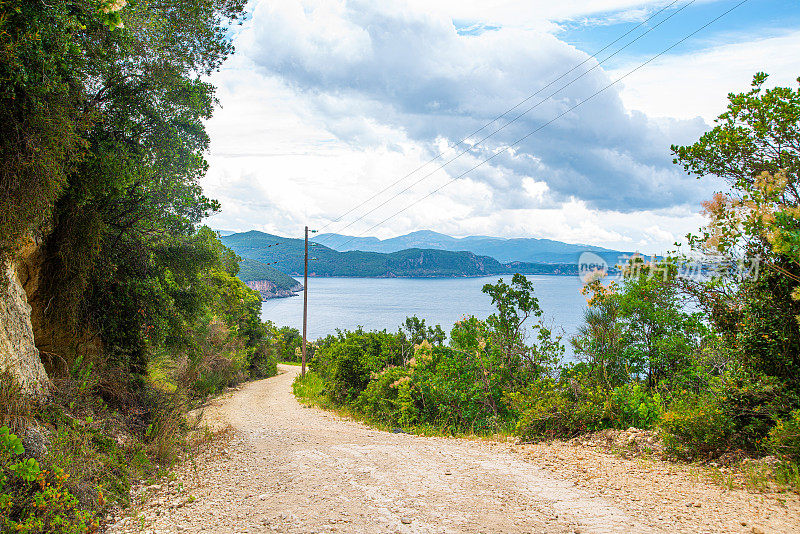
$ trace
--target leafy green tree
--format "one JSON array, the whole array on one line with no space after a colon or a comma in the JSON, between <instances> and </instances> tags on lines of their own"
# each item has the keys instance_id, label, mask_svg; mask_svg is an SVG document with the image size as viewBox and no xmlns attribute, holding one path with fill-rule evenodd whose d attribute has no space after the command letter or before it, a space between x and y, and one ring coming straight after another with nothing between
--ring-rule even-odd
<instances>
[{"instance_id":1,"label":"leafy green tree","mask_svg":"<svg viewBox=\"0 0 800 534\"><path fill-rule=\"evenodd\" d=\"M27 233L43 224L66 184L69 171L82 156L87 146L83 133L94 120L93 110L86 110L82 104L87 99L82 79L87 71L86 47L82 43L87 34L95 30L99 20L95 17L90 2L70 2L59 0L46 4L17 0L0 2L0 124L4 125L0 131L0 198L0 256L9 255Z\"/></svg>"},{"instance_id":2,"label":"leafy green tree","mask_svg":"<svg viewBox=\"0 0 800 534\"><path fill-rule=\"evenodd\" d=\"M754 76L751 91L729 95L728 110L719 117L718 124L691 146L672 146L676 161L689 173L701 176L712 174L722 178L730 185L730 191L717 193L704 207L710 223L697 235L689 235L689 243L697 250L719 260L744 261L759 276L742 279L733 272L724 271L712 282L686 283L687 288L708 311L715 325L730 346L755 370L782 379L791 390L800 391L800 330L797 318L800 314L800 306L793 296L800 282L800 175L800 90L782 87L763 89L768 75L760 72Z\"/></svg>"},{"instance_id":3,"label":"leafy green tree","mask_svg":"<svg viewBox=\"0 0 800 534\"><path fill-rule=\"evenodd\" d=\"M53 208L53 214L44 243L44 264L41 288L32 300L35 309L47 311L40 323L58 325L59 332L99 332L110 359L137 374L145 372L148 352L160 344L177 349L187 343L187 334L195 316L204 310L203 299L194 281L219 261L216 253L223 249L224 273L235 275L235 255L210 242L207 229L195 234L196 226L202 218L220 207L202 194L198 181L208 167L203 156L209 144L203 122L211 116L214 101L213 87L199 77L217 68L232 49L225 31L241 16L244 3L238 0L131 4L119 13L125 28L108 31L107 26L118 27L114 20L95 20L76 41L82 46L82 70L68 72L81 87L80 109L90 109L93 121L80 132L84 150L82 157L64 170L63 190ZM217 285L233 282L217 274ZM70 354L59 354L69 361Z\"/></svg>"},{"instance_id":4,"label":"leafy green tree","mask_svg":"<svg viewBox=\"0 0 800 534\"><path fill-rule=\"evenodd\" d=\"M446 337L446 335L439 324L432 327L426 327L425 319L421 319L416 316L407 317L401 329L408 337L410 341L413 345L420 345L424 340L436 345L442 345Z\"/></svg>"},{"instance_id":5,"label":"leafy green tree","mask_svg":"<svg viewBox=\"0 0 800 534\"><path fill-rule=\"evenodd\" d=\"M624 326L621 316L619 300L616 295L613 284L609 290L597 281L584 288L584 294L594 293L590 301L590 306L584 311L584 322L578 329L577 335L570 340L577 355L588 368L588 376L608 389L627 383L633 374L629 363L624 356Z\"/></svg>"},{"instance_id":6,"label":"leafy green tree","mask_svg":"<svg viewBox=\"0 0 800 534\"><path fill-rule=\"evenodd\" d=\"M535 342L528 346L528 334L525 329L525 324L531 317L539 319L543 313L535 296L532 281L520 274L514 274L510 284L506 284L502 279L495 284L485 284L482 291L492 297L492 303L497 307L497 312L489 316L486 321L488 329L487 338L494 347L499 350L503 360L501 367L509 370L514 381L523 383L548 371L563 355L564 350L559 338L539 320L530 326L535 334Z\"/></svg>"}]
</instances>

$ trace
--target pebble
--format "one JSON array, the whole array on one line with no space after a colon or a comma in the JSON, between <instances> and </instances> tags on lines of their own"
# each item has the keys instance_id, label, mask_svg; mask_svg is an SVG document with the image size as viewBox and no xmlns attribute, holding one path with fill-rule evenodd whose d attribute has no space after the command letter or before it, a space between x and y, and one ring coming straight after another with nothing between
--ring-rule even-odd
<instances>
[{"instance_id":1,"label":"pebble","mask_svg":"<svg viewBox=\"0 0 800 534\"><path fill-rule=\"evenodd\" d=\"M410 517L406 516L402 516L401 519L401 523L406 524L410 524L412 523L412 519Z\"/></svg>"}]
</instances>

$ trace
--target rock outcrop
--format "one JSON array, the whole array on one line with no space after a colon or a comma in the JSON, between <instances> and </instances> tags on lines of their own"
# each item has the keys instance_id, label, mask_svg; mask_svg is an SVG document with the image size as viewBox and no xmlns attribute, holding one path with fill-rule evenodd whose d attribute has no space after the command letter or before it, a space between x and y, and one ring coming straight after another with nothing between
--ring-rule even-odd
<instances>
[{"instance_id":1,"label":"rock outcrop","mask_svg":"<svg viewBox=\"0 0 800 534\"><path fill-rule=\"evenodd\" d=\"M18 277L13 263L7 262L2 268L3 272L0 276L0 371L8 371L26 393L36 397L42 397L49 391L50 383L34 340L34 333L31 321L31 307L28 302L26 293Z\"/></svg>"},{"instance_id":2,"label":"rock outcrop","mask_svg":"<svg viewBox=\"0 0 800 534\"><path fill-rule=\"evenodd\" d=\"M266 280L254 280L246 282L246 285L252 289L256 290L260 293L262 301L278 298L297 296L297 292L302 290L303 288L302 284L296 283L293 287L286 289L279 289L274 282Z\"/></svg>"}]
</instances>

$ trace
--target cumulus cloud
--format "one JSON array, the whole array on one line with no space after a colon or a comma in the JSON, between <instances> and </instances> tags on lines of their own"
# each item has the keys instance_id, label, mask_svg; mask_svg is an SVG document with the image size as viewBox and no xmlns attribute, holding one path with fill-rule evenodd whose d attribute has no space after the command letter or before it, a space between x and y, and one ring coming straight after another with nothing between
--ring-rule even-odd
<instances>
[{"instance_id":1,"label":"cumulus cloud","mask_svg":"<svg viewBox=\"0 0 800 534\"><path fill-rule=\"evenodd\" d=\"M214 78L222 108L208 125L211 138L210 171L202 183L209 195L222 201L223 211L208 222L218 229L235 230L259 229L284 235L300 236L305 223L334 232L389 237L419 229L433 229L453 235L535 236L654 253L667 251L674 240L702 225L697 206L715 184L684 176L670 163L669 144L690 144L706 129L738 71L736 56L747 60L747 78L759 54L770 54L769 71L791 71L793 41L750 41L664 58L566 115L515 147L510 144L608 84L645 58L635 58L615 72L598 67L483 143L477 141L506 123L501 120L469 138L469 151L442 169L436 168L459 152L453 145L588 56L559 38L561 21L592 26L606 20L637 20L665 4L663 0L527 1L415 0L378 2L326 0L256 0L251 18L236 38L237 53ZM339 221L340 215L408 174L413 174ZM516 111L520 112L551 93L570 78L549 88ZM704 79L688 89L682 78ZM575 75L597 64L591 59Z\"/></svg>"},{"instance_id":2,"label":"cumulus cloud","mask_svg":"<svg viewBox=\"0 0 800 534\"><path fill-rule=\"evenodd\" d=\"M800 31L782 31L777 35L754 35L743 38L739 36L733 42L715 43L705 49L688 53L666 56L638 72L624 82L623 99L628 106L645 111L652 117L665 116L681 119L701 117L710 123L725 110L725 96L730 92L748 91L753 74L762 70L772 75L767 85L795 86L797 77L800 73L800 55L788 51L800 50ZM609 74L613 76L627 69L629 65ZM642 59L634 58L633 63ZM720 75L724 67L724 75Z\"/></svg>"},{"instance_id":3,"label":"cumulus cloud","mask_svg":"<svg viewBox=\"0 0 800 534\"><path fill-rule=\"evenodd\" d=\"M381 146L391 139L390 130L399 130L434 153L437 139L446 139L453 144L587 58L586 54L559 40L555 35L534 29L508 28L468 35L460 34L449 16L410 8L405 2L325 1L284 0L256 5L251 27L242 38L240 49L266 76L277 76L308 98L335 136L359 146ZM667 148L676 129L686 138L699 133L703 124L696 121L674 121L667 131L643 114L628 112L614 87L517 144L514 151L498 155L486 166L503 170L502 190L521 190L525 177L547 184L549 194L562 201L576 196L594 207L619 210L655 209L690 202L706 192L697 181L685 177L672 165ZM528 114L469 151L475 161L486 159L594 94L613 80L599 67L562 91L554 94L569 78L557 83L478 135L477 139L497 130L522 111L535 106ZM461 160L447 169L457 176L465 166ZM498 193L498 202L505 197L516 203L520 196ZM591 59L573 78L597 64ZM476 180L493 173L477 172ZM489 187L499 188L493 180L486 179Z\"/></svg>"}]
</instances>

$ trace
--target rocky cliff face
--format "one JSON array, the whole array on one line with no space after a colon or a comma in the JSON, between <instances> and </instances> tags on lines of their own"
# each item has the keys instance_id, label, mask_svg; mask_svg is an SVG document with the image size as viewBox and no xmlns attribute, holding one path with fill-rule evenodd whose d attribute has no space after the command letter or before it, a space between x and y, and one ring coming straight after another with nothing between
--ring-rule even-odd
<instances>
[{"instance_id":1,"label":"rocky cliff face","mask_svg":"<svg viewBox=\"0 0 800 534\"><path fill-rule=\"evenodd\" d=\"M26 293L17 275L17 271L12 262L2 265L3 274L0 278L0 371L8 371L26 393L39 397L43 396L48 392L50 383L34 340L34 333L31 321L31 307L28 302Z\"/></svg>"},{"instance_id":2,"label":"rocky cliff face","mask_svg":"<svg viewBox=\"0 0 800 534\"><path fill-rule=\"evenodd\" d=\"M265 280L255 280L246 282L247 286L258 291L260 294L263 301L275 298L297 296L296 292L302 290L303 288L302 284L298 284L288 289L278 289L275 283Z\"/></svg>"}]
</instances>

